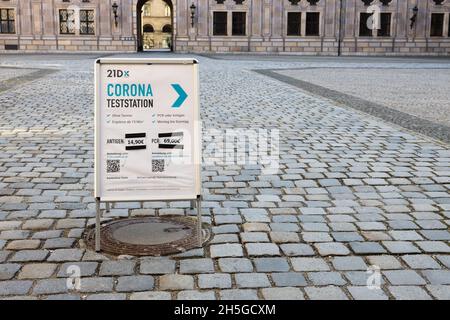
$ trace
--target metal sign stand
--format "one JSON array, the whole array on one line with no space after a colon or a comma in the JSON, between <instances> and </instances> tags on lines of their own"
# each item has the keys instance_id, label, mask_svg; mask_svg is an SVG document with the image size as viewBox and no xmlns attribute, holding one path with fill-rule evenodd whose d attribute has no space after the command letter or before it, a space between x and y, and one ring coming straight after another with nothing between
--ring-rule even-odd
<instances>
[{"instance_id":1,"label":"metal sign stand","mask_svg":"<svg viewBox=\"0 0 450 320\"><path fill-rule=\"evenodd\" d=\"M121 58L101 58L96 61L95 76L96 89L95 94L95 183L94 194L96 201L95 242L95 249L97 252L101 250L101 228L102 210L100 206L103 201L105 204L106 213L110 211L110 202L161 201L190 201L190 209L197 208L197 236L198 246L201 247L203 243L201 211L201 131L199 126L194 124L200 121L199 103L198 76L198 61L190 58L172 59L156 58L158 59L134 58L123 59ZM175 66L188 66L192 65L192 78L185 78L192 82L191 85L192 104L193 114L191 133L194 137L193 142L193 159L195 166L195 189L187 193L173 194L171 199L168 194L169 199L160 198L146 194L122 196L117 196L105 195L100 192L101 177L99 167L99 162L101 158L100 150L101 146L100 133L102 129L101 114L102 101L101 86L102 77L110 78L106 72L102 73L102 67L108 65L110 69L108 71L116 71L116 69L125 66L129 69L134 67L134 73L139 74L136 66L159 66L163 65L168 68L172 68ZM174 83L169 82L166 89L173 93L174 89L179 98L173 103L172 108L179 108L189 96L177 82L182 80L174 80ZM127 76L130 77L131 71L127 69ZM185 72L184 75L190 75Z\"/></svg>"},{"instance_id":2,"label":"metal sign stand","mask_svg":"<svg viewBox=\"0 0 450 320\"><path fill-rule=\"evenodd\" d=\"M201 206L201 197L200 195L195 199L190 199L190 210L194 209L195 206L197 210L197 236L198 246L201 247L203 243L202 225ZM96 198L96 212L95 235L95 251L100 253L101 249L101 244L100 240L101 236L101 225L102 211L100 207L101 202L102 202L100 198ZM116 201L105 201L105 211L108 212L110 211L110 202L118 202ZM119 201L122 202L128 202L126 201Z\"/></svg>"}]
</instances>

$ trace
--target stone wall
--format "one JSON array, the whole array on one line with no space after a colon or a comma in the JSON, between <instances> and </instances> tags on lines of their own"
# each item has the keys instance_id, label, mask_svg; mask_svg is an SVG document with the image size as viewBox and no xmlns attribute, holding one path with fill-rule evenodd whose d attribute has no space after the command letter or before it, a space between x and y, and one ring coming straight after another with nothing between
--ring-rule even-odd
<instances>
[{"instance_id":1,"label":"stone wall","mask_svg":"<svg viewBox=\"0 0 450 320\"><path fill-rule=\"evenodd\" d=\"M178 52L226 52L279 53L337 55L340 42L342 55L448 55L450 51L449 22L450 18L450 0L444 0L441 5L436 5L442 1L424 0L395 0L387 1L373 0L371 4L378 5L381 11L391 13L391 33L389 37L360 37L359 32L360 12L366 12L367 7L362 0L343 0L343 11L340 15L340 0L299 1L296 5L294 0L244 0L241 5L239 0L226 0L222 3L216 0L173 0L173 49ZM3 50L6 44L8 49L14 49L16 45L19 51L38 52L73 51L77 52L108 51L132 52L137 50L137 0L73 0L66 2L59 0L2 0L0 4L0 8L14 8L16 12L16 34L0 34L0 51L17 52L13 50ZM59 33L59 9L75 5L83 9L95 9L95 35L63 35ZM246 12L246 36L213 36L213 11L237 11ZM302 32L305 27L304 13L309 12L320 12L319 34L315 36L287 36L287 12L302 12ZM431 14L435 12L445 13L444 26L444 37L430 37ZM119 19L116 27L111 7L114 2L119 5ZM417 4L419 9L415 26L410 29L410 19L413 15L413 9ZM196 7L194 27L191 27L190 7L193 2Z\"/></svg>"}]
</instances>

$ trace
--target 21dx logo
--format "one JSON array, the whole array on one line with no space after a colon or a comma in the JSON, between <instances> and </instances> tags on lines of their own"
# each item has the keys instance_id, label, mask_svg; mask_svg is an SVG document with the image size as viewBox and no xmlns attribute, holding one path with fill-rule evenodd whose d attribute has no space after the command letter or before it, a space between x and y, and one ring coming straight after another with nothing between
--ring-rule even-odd
<instances>
[{"instance_id":1,"label":"21dx logo","mask_svg":"<svg viewBox=\"0 0 450 320\"><path fill-rule=\"evenodd\" d=\"M114 69L110 69L108 70L107 71L107 77L110 78L129 78L130 76L130 72L127 70Z\"/></svg>"}]
</instances>

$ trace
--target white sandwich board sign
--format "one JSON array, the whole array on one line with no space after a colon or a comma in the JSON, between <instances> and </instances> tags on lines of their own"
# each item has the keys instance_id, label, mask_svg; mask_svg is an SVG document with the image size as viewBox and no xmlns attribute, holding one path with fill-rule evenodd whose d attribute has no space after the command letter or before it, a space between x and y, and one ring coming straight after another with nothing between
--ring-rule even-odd
<instances>
[{"instance_id":1,"label":"white sandwich board sign","mask_svg":"<svg viewBox=\"0 0 450 320\"><path fill-rule=\"evenodd\" d=\"M97 211L96 224L96 250L100 251L100 202L106 202L106 208L109 209L109 202L124 201L185 200L197 201L199 243L201 244L201 134L200 130L198 62L194 59L101 58L96 61L95 72L95 194Z\"/></svg>"},{"instance_id":2,"label":"white sandwich board sign","mask_svg":"<svg viewBox=\"0 0 450 320\"><path fill-rule=\"evenodd\" d=\"M198 62L194 59L143 59L99 58L96 63L95 158L95 197L103 201L187 200L197 198L201 191L200 168L200 145L198 74Z\"/></svg>"}]
</instances>

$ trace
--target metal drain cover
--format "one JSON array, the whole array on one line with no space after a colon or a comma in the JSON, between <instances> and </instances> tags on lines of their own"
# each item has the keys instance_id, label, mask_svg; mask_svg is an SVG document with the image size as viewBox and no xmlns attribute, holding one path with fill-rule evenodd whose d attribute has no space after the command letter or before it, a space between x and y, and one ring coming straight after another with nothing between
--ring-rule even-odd
<instances>
[{"instance_id":1,"label":"metal drain cover","mask_svg":"<svg viewBox=\"0 0 450 320\"><path fill-rule=\"evenodd\" d=\"M101 252L117 255L147 256L148 255L157 256L183 252L187 250L199 247L197 235L197 221L191 218L182 216L170 217L147 217L116 220L107 223L101 226ZM90 229L86 234L86 241L89 247L95 249L95 229ZM205 242L209 237L209 229L203 229L202 236Z\"/></svg>"}]
</instances>

